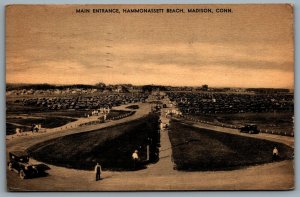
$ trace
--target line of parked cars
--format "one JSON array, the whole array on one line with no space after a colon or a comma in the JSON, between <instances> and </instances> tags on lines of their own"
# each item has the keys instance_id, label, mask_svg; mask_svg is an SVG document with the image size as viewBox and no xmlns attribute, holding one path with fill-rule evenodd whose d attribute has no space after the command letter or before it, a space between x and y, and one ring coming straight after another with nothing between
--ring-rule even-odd
<instances>
[{"instance_id":1,"label":"line of parked cars","mask_svg":"<svg viewBox=\"0 0 300 197\"><path fill-rule=\"evenodd\" d=\"M246 124L246 125L240 128L240 132L252 134L258 134L259 132L259 131L256 124Z\"/></svg>"}]
</instances>

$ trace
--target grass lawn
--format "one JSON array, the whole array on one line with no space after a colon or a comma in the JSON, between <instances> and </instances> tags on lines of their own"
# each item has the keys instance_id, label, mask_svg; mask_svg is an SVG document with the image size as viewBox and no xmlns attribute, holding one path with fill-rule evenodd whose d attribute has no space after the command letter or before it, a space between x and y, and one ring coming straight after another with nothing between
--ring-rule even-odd
<instances>
[{"instance_id":1,"label":"grass lawn","mask_svg":"<svg viewBox=\"0 0 300 197\"><path fill-rule=\"evenodd\" d=\"M295 114L291 112L281 112L273 113L269 112L267 113L248 113L226 114L217 114L207 115L191 116L194 118L206 121L213 122L217 122L234 125L238 126L242 126L246 124L247 123L252 123L257 124L258 128L260 129L272 131L277 132L285 132L289 133L294 132L294 128L292 118Z\"/></svg>"},{"instance_id":2,"label":"grass lawn","mask_svg":"<svg viewBox=\"0 0 300 197\"><path fill-rule=\"evenodd\" d=\"M142 168L149 162L158 162L158 156L159 136L158 127L158 116L155 114L151 114L146 117L118 125L94 131L70 135L47 141L30 147L28 151L33 158L51 164L71 168L92 170L98 161L102 165L103 169L118 170L132 170L133 164L131 157L134 150L138 148L141 161L139 167ZM150 161L144 162L146 158L146 145L150 143Z\"/></svg>"},{"instance_id":3,"label":"grass lawn","mask_svg":"<svg viewBox=\"0 0 300 197\"><path fill-rule=\"evenodd\" d=\"M252 165L272 162L272 151L275 145L279 149L280 155L279 160L292 159L294 150L287 146L279 143L247 137L223 133L210 130L197 128L190 126L178 121L171 120L169 136L171 141L173 153L173 158L177 168L177 170L198 171L221 170L230 170Z\"/></svg>"}]
</instances>

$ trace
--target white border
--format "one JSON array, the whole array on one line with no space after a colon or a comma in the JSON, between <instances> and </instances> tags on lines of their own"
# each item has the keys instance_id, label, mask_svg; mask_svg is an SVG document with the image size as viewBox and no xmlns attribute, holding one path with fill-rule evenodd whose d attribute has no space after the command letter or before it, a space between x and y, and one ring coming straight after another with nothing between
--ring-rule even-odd
<instances>
[{"instance_id":1,"label":"white border","mask_svg":"<svg viewBox=\"0 0 300 197\"><path fill-rule=\"evenodd\" d=\"M250 3L290 3L294 4L295 34L294 32L295 38L295 134L296 138L295 145L295 166L299 166L300 157L298 144L299 140L299 126L298 122L300 121L299 113L300 107L298 101L300 95L299 90L299 78L300 72L298 67L300 55L299 50L300 43L299 38L300 33L299 28L300 26L299 21L300 17L299 8L300 4L299 1L288 0L284 1L280 0L250 0L246 1L238 0L186 0L188 1L180 0L100 0L25 0L1 0L0 3L0 132L0 192L0 196L44 196L48 197L51 196L61 196L70 195L70 192L26 192L6 192L6 163L4 155L5 155L5 109L5 87L6 83L5 76L5 5L10 4L205 4L217 4L224 3L228 4L243 3L241 4ZM292 191L284 191L280 192L276 191L269 191L265 192L261 191L253 191L245 192L241 191L229 192L169 192L75 192L71 193L74 197L86 195L91 196L126 196L140 196L142 195L146 197L151 196L166 196L170 197L185 196L211 196L234 197L243 195L244 197L251 196L273 196L271 197L283 196L287 197L292 196L300 196L299 173L298 167L296 169L296 181L295 185L296 189Z\"/></svg>"}]
</instances>

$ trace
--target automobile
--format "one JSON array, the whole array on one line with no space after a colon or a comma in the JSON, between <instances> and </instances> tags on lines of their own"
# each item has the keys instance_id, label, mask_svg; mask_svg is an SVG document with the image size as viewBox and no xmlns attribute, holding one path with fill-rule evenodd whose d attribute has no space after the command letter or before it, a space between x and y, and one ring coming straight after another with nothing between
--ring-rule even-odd
<instances>
[{"instance_id":1,"label":"automobile","mask_svg":"<svg viewBox=\"0 0 300 197\"><path fill-rule=\"evenodd\" d=\"M258 134L259 132L259 131L256 124L246 124L246 125L240 128L240 132L252 134Z\"/></svg>"},{"instance_id":2,"label":"automobile","mask_svg":"<svg viewBox=\"0 0 300 197\"><path fill-rule=\"evenodd\" d=\"M37 177L45 175L47 170L50 170L50 167L45 164L41 163L34 164L29 162L29 156L27 152L25 151L13 151L9 153L8 169L11 171L14 171L18 173L21 179L23 179Z\"/></svg>"}]
</instances>

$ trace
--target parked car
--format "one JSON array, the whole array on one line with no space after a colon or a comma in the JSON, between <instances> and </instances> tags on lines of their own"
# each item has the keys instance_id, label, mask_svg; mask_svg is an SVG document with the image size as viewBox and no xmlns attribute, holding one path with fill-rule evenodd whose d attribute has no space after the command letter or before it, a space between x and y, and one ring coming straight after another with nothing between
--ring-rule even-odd
<instances>
[{"instance_id":1,"label":"parked car","mask_svg":"<svg viewBox=\"0 0 300 197\"><path fill-rule=\"evenodd\" d=\"M257 125L255 124L246 124L246 125L240 128L240 132L242 132L252 134L258 134L259 132L258 128L257 130Z\"/></svg>"},{"instance_id":2,"label":"parked car","mask_svg":"<svg viewBox=\"0 0 300 197\"><path fill-rule=\"evenodd\" d=\"M50 170L50 167L42 163L34 164L30 163L29 160L29 155L26 153L28 152L20 151L13 151L9 153L8 169L11 171L14 171L18 173L21 179L31 178L34 177L38 177L44 175L45 175L47 170Z\"/></svg>"}]
</instances>

